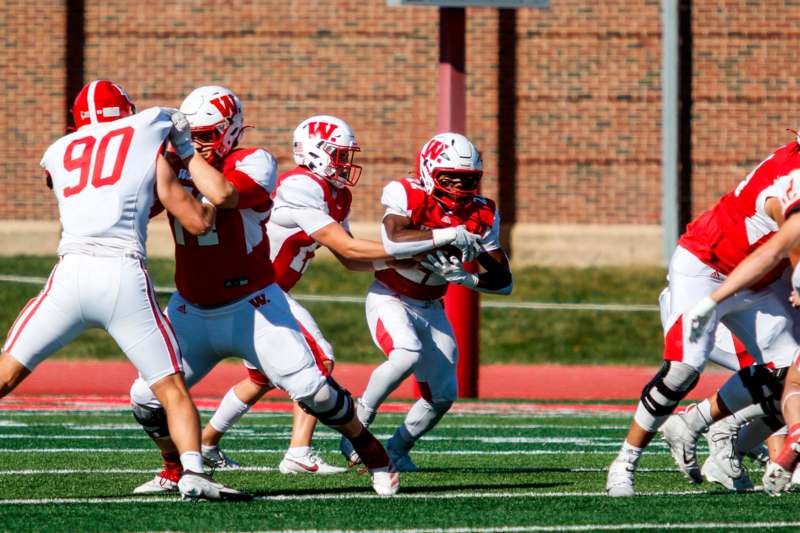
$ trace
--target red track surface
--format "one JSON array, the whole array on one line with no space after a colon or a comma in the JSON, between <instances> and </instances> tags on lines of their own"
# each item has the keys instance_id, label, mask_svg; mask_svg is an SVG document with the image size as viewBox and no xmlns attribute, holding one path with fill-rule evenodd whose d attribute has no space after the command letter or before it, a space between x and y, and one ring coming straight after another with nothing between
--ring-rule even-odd
<instances>
[{"instance_id":1,"label":"red track surface","mask_svg":"<svg viewBox=\"0 0 800 533\"><path fill-rule=\"evenodd\" d=\"M568 400L638 400L643 385L652 378L657 369L653 367L531 365L483 365L481 369L479 387L480 399ZM31 396L77 396L98 395L121 398L127 396L130 385L137 375L133 366L126 362L70 361L53 360L43 363L8 399L18 401ZM192 390L194 398L219 398L234 384L246 376L243 366L237 363L222 363ZM357 396L364 390L373 365L339 363L336 367L335 376L338 381ZM727 378L728 372L706 371L689 398L696 399L710 396ZM408 379L390 398L407 399L414 398L414 384ZM281 391L269 393L275 398L286 398Z\"/></svg>"}]
</instances>

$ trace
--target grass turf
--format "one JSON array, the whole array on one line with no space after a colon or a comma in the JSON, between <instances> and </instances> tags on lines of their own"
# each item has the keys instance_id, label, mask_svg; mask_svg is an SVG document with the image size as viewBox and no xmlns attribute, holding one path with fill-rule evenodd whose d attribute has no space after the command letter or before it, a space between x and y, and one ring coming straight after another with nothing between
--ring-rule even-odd
<instances>
[{"instance_id":1,"label":"grass turf","mask_svg":"<svg viewBox=\"0 0 800 533\"><path fill-rule=\"evenodd\" d=\"M487 363L637 364L657 364L661 359L662 335L658 312L549 311L485 308L481 314L481 361ZM486 300L511 301L525 300L558 302L656 304L659 291L664 284L664 270L659 268L537 268L516 269L514 293L510 297L484 296ZM379 362L383 357L369 337L362 304L304 302L337 352L337 360L347 362ZM371 274L348 272L334 262L316 261L295 289L295 293L364 295L372 279ZM85 333L58 353L57 357L78 358L122 358L121 353L106 332L94 330ZM40 286L0 282L0 330L7 330L24 304L40 290ZM53 264L53 258L31 257L0 258L0 274L47 276ZM172 286L173 261L152 259L149 269L157 285ZM161 294L158 300L165 305L168 295Z\"/></svg>"},{"instance_id":2,"label":"grass turf","mask_svg":"<svg viewBox=\"0 0 800 533\"><path fill-rule=\"evenodd\" d=\"M795 521L782 530L798 530L795 510L800 494L792 493L776 499L762 493L732 494L711 485L691 486L674 469L664 446L657 440L642 460L637 481L638 498L617 500L602 496L606 467L613 457L624 434L627 416L579 414L450 414L417 448L412 456L424 471L403 475L401 497L386 500L373 495L368 477L354 472L330 477L284 476L274 471L220 471L215 478L258 495L255 502L243 504L182 503L176 496L149 496L130 501L132 488L154 475L160 458L127 412L0 412L0 417L0 531L146 531L347 530L434 528L466 528L471 531L508 527L600 527L617 526L623 530L646 530L632 524L649 524L654 531L668 524L696 524L683 530L696 531L711 527L718 530L778 531L778 526L753 525L757 522ZM247 416L223 443L229 454L249 467L275 468L288 442L290 415L255 413ZM338 436L323 427L316 434L315 444L331 462L342 464L336 451ZM396 414L381 414L372 429L384 440L401 418ZM7 503L11 499L31 500L24 504ZM752 469L757 483L762 470ZM52 499L78 499L60 503Z\"/></svg>"}]
</instances>

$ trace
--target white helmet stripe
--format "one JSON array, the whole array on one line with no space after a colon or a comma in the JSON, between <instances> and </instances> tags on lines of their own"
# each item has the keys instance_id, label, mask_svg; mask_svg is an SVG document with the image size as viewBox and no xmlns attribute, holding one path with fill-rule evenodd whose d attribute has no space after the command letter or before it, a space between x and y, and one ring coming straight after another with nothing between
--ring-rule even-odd
<instances>
[{"instance_id":1,"label":"white helmet stripe","mask_svg":"<svg viewBox=\"0 0 800 533\"><path fill-rule=\"evenodd\" d=\"M95 100L95 90L98 82L99 81L95 80L90 83L87 96L87 101L89 113L90 123L92 124L96 124L98 123L96 107Z\"/></svg>"}]
</instances>

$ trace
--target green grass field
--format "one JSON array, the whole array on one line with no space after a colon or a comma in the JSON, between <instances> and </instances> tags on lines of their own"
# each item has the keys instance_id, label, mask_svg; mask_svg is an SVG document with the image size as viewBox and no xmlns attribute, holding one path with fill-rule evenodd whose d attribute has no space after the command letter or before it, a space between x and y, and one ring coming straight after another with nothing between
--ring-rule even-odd
<instances>
[{"instance_id":1,"label":"green grass field","mask_svg":"<svg viewBox=\"0 0 800 533\"><path fill-rule=\"evenodd\" d=\"M662 348L661 326L657 312L540 311L542 310L483 309L481 317L481 358L484 363L640 364L659 364ZM657 304L658 294L664 284L664 270L659 268L596 268L586 269L526 268L515 271L515 291L506 301L539 301L544 302ZM346 362L376 362L383 357L372 343L366 325L362 304L308 302L304 304L314 316L336 350L338 360ZM363 296L372 279L371 274L348 272L334 262L316 261L293 292L309 294ZM89 331L59 352L58 357L79 358L122 358L121 354L106 332ZM0 282L0 330L6 331L28 299L40 290L41 286ZM0 258L0 274L47 276L54 262L52 258L30 257ZM150 270L157 285L172 286L174 263L166 260L150 260ZM488 296L485 300L505 300L500 297ZM159 301L166 304L167 296L162 294Z\"/></svg>"},{"instance_id":2,"label":"green grass field","mask_svg":"<svg viewBox=\"0 0 800 533\"><path fill-rule=\"evenodd\" d=\"M636 485L641 494L633 499L613 500L602 495L606 467L617 450L629 417L624 414L490 412L486 414L451 413L418 446L413 456L424 471L402 476L400 496L387 500L373 495L367 477L354 472L331 477L283 476L275 470L288 441L289 414L250 413L223 443L232 456L248 467L244 470L216 472L217 479L257 494L255 502L238 504L182 502L175 496L132 496L131 489L153 476L159 464L159 456L127 412L0 412L0 531L156 531L399 530L455 532L490 531L657 531L669 528L684 531L797 531L800 494L792 493L773 499L762 493L733 494L712 485L689 485L673 467L663 445L657 441L643 459ZM338 436L322 427L316 437L316 445L331 462L343 463L336 452ZM382 439L386 439L401 415L381 414L373 428ZM751 469L755 481L760 484L761 469Z\"/></svg>"}]
</instances>

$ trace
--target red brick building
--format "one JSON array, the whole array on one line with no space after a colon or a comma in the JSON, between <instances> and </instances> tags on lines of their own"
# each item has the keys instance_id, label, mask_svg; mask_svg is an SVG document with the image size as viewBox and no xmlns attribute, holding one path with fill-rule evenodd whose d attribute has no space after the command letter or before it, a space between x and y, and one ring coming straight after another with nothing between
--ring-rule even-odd
<instances>
[{"instance_id":1,"label":"red brick building","mask_svg":"<svg viewBox=\"0 0 800 533\"><path fill-rule=\"evenodd\" d=\"M0 220L53 220L56 212L37 165L42 150L64 131L67 87L76 83L75 66L82 67L82 79L109 78L125 86L141 109L151 105L178 106L183 96L199 84L226 84L241 95L249 125L245 143L265 146L278 156L282 169L291 166L290 140L293 127L308 114L337 114L352 124L363 148L364 176L355 191L354 220L376 221L380 214L379 193L384 181L407 174L419 145L435 131L438 45L437 9L421 7L387 7L384 0L295 0L158 2L6 0L0 9L4 43L0 71L3 82L0 122L3 173L0 177ZM621 224L629 247L649 247L649 254L660 254L660 89L661 29L659 0L552 0L549 10L522 9L514 17L486 7L467 9L468 134L483 151L486 167L484 192L503 201L505 218L532 229L526 242L559 227L570 228L574 239L605 232L612 243ZM800 63L796 62L800 4L789 0L710 2L692 1L693 53L693 212L701 212L776 146L791 139L784 129L799 126ZM68 16L68 6L84 6L84 17ZM508 187L498 188L500 174ZM640 241L636 228L649 236Z\"/></svg>"}]
</instances>

